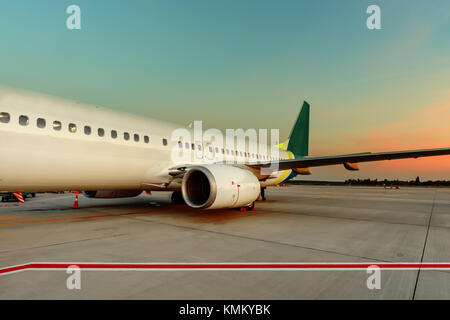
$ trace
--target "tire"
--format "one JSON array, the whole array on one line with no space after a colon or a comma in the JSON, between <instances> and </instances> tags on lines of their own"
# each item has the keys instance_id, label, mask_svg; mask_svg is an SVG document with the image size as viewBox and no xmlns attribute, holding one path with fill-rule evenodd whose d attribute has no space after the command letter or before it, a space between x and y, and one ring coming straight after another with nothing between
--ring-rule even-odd
<instances>
[{"instance_id":1,"label":"tire","mask_svg":"<svg viewBox=\"0 0 450 320\"><path fill-rule=\"evenodd\" d=\"M252 202L250 205L242 207L238 207L234 209L239 210L242 212L245 212L254 210L255 206L255 202Z\"/></svg>"},{"instance_id":2,"label":"tire","mask_svg":"<svg viewBox=\"0 0 450 320\"><path fill-rule=\"evenodd\" d=\"M250 205L245 207L246 211L252 211L255 207L255 202L251 202L253 203L251 204Z\"/></svg>"}]
</instances>

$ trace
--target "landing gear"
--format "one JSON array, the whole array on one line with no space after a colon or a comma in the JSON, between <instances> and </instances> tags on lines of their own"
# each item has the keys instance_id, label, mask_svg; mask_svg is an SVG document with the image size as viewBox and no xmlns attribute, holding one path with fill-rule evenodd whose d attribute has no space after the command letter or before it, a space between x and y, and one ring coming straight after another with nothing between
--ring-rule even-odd
<instances>
[{"instance_id":1,"label":"landing gear","mask_svg":"<svg viewBox=\"0 0 450 320\"><path fill-rule=\"evenodd\" d=\"M183 198L182 193L183 192L177 191L176 191L172 193L171 198L172 203L177 204L186 204Z\"/></svg>"},{"instance_id":2,"label":"landing gear","mask_svg":"<svg viewBox=\"0 0 450 320\"><path fill-rule=\"evenodd\" d=\"M245 207L246 211L250 211L254 210L255 206L255 202L252 202L250 205Z\"/></svg>"},{"instance_id":3,"label":"landing gear","mask_svg":"<svg viewBox=\"0 0 450 320\"><path fill-rule=\"evenodd\" d=\"M264 202L266 200L265 195L265 191L266 187L262 187L261 189L260 196L261 194L261 198Z\"/></svg>"},{"instance_id":4,"label":"landing gear","mask_svg":"<svg viewBox=\"0 0 450 320\"><path fill-rule=\"evenodd\" d=\"M250 205L243 207L240 208L240 211L243 212L250 211L254 210L255 206L255 202L252 202Z\"/></svg>"}]
</instances>

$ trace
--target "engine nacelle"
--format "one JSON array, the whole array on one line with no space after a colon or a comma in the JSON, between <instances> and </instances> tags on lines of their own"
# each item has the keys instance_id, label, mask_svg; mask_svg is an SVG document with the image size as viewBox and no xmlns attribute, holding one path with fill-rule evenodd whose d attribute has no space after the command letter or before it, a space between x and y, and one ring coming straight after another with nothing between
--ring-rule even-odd
<instances>
[{"instance_id":1,"label":"engine nacelle","mask_svg":"<svg viewBox=\"0 0 450 320\"><path fill-rule=\"evenodd\" d=\"M345 163L343 164L346 169L350 171L357 171L359 170L359 166L358 163L343 162Z\"/></svg>"},{"instance_id":2,"label":"engine nacelle","mask_svg":"<svg viewBox=\"0 0 450 320\"><path fill-rule=\"evenodd\" d=\"M182 181L182 192L183 198L188 205L194 208L205 209L232 208L245 206L250 204L258 198L260 193L260 184L258 178L249 171L239 168L231 166L210 164L192 167L185 174Z\"/></svg>"},{"instance_id":3,"label":"engine nacelle","mask_svg":"<svg viewBox=\"0 0 450 320\"><path fill-rule=\"evenodd\" d=\"M97 191L83 191L83 195L89 198L119 198L134 197L140 195L142 192L142 190L99 190Z\"/></svg>"},{"instance_id":4,"label":"engine nacelle","mask_svg":"<svg viewBox=\"0 0 450 320\"><path fill-rule=\"evenodd\" d=\"M293 168L293 171L297 173L297 174L304 175L311 175L312 173L310 169L311 168Z\"/></svg>"}]
</instances>

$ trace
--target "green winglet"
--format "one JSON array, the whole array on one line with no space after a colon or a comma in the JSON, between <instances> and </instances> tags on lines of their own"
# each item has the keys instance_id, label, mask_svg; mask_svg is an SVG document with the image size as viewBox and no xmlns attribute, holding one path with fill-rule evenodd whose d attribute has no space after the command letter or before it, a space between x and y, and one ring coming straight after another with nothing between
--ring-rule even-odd
<instances>
[{"instance_id":1,"label":"green winglet","mask_svg":"<svg viewBox=\"0 0 450 320\"><path fill-rule=\"evenodd\" d=\"M309 120L310 106L305 100L300 112L296 122L291 132L288 145L287 150L292 152L296 158L301 157L307 156L309 152Z\"/></svg>"}]
</instances>

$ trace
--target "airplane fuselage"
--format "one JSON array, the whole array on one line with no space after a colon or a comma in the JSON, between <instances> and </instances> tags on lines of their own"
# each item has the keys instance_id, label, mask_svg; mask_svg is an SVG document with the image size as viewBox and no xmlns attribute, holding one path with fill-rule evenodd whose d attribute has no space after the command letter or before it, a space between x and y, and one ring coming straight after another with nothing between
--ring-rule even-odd
<instances>
[{"instance_id":1,"label":"airplane fuselage","mask_svg":"<svg viewBox=\"0 0 450 320\"><path fill-rule=\"evenodd\" d=\"M177 148L178 141L171 141L172 132L181 126L65 100L12 89L0 88L0 148L1 155L0 178L0 191L51 191L74 190L180 190L181 186L169 174L168 169L176 165L171 157L172 149ZM292 170L283 170L261 180L261 186L278 184L289 176ZM240 164L250 160L239 154L225 155L226 159ZM279 157L287 159L293 156L289 152L279 149ZM207 146L202 144L202 150L207 153ZM213 156L204 162L215 161Z\"/></svg>"}]
</instances>

